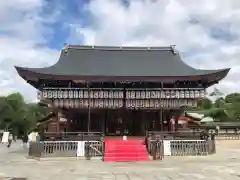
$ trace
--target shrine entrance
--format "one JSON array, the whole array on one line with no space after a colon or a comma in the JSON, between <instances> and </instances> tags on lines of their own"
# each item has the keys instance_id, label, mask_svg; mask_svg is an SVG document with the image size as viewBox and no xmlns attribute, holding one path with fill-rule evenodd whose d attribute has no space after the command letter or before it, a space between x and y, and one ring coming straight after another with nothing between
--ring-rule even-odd
<instances>
[{"instance_id":1,"label":"shrine entrance","mask_svg":"<svg viewBox=\"0 0 240 180\"><path fill-rule=\"evenodd\" d=\"M108 136L121 136L125 135L132 136L144 136L144 131L140 130L142 129L142 123L140 114L136 111L122 110L117 110L115 111L108 111L107 113L106 120L105 118L106 123L105 134Z\"/></svg>"},{"instance_id":2,"label":"shrine entrance","mask_svg":"<svg viewBox=\"0 0 240 180\"><path fill-rule=\"evenodd\" d=\"M170 124L171 112L166 110L163 111L161 116L159 110L128 110L130 109L112 110L107 109L101 110L91 110L91 118L89 123L88 120L88 111L86 110L72 109L69 113L67 119L70 119L70 123L67 130L70 132L87 132L89 127L91 132L102 132L106 136L121 136L125 135L130 136L145 136L147 131L170 131Z\"/></svg>"}]
</instances>

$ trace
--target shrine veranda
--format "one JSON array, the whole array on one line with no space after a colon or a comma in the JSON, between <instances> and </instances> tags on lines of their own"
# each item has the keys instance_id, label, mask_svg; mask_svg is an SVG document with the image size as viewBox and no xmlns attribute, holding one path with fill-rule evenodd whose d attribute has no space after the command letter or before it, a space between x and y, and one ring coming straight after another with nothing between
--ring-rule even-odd
<instances>
[{"instance_id":1,"label":"shrine veranda","mask_svg":"<svg viewBox=\"0 0 240 180\"><path fill-rule=\"evenodd\" d=\"M167 47L115 47L66 45L61 51L60 59L55 65L44 68L30 68L16 67L20 76L33 86L39 90L39 99L49 103L55 115L45 128L46 132L101 132L107 136L116 136L126 134L130 136L144 136L146 131L173 131L169 120L174 117L176 125L182 107L197 107L198 101L205 97L207 88L217 83L227 75L230 69L212 70L203 70L195 69L189 66L182 61L180 56L173 46ZM174 132L178 129L174 127Z\"/></svg>"}]
</instances>

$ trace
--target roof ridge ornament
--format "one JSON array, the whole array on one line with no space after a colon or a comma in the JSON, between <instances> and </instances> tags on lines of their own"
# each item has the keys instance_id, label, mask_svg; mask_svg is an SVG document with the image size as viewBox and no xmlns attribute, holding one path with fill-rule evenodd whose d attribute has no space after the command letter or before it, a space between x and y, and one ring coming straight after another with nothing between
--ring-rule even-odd
<instances>
[{"instance_id":1,"label":"roof ridge ornament","mask_svg":"<svg viewBox=\"0 0 240 180\"><path fill-rule=\"evenodd\" d=\"M171 45L170 48L173 54L176 55L178 54L178 52L175 47L177 46L175 45Z\"/></svg>"},{"instance_id":2,"label":"roof ridge ornament","mask_svg":"<svg viewBox=\"0 0 240 180\"><path fill-rule=\"evenodd\" d=\"M62 50L63 50L66 55L68 51L68 50L70 47L71 46L67 43L64 43L64 46Z\"/></svg>"}]
</instances>

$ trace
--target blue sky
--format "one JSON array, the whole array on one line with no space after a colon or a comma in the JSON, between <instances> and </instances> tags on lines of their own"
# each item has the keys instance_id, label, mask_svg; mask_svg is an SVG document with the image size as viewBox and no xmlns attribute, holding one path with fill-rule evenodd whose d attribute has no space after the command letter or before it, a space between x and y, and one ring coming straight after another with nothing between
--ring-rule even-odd
<instances>
[{"instance_id":1,"label":"blue sky","mask_svg":"<svg viewBox=\"0 0 240 180\"><path fill-rule=\"evenodd\" d=\"M60 50L65 42L72 44L107 45L148 46L167 46L175 43L185 62L190 65L196 68L212 69L232 67L228 77L216 86L226 93L240 91L239 83L240 67L239 55L240 45L239 39L240 35L240 1L234 0L210 0L163 0L159 1L155 0L46 0L11 0L1 4L0 9L0 47L4 53L0 53L0 95L4 95L9 93L18 91L24 94L25 98L30 101L36 99L36 90L22 80L17 74L13 66L15 65L33 67L45 67L54 64L58 59Z\"/></svg>"}]
</instances>

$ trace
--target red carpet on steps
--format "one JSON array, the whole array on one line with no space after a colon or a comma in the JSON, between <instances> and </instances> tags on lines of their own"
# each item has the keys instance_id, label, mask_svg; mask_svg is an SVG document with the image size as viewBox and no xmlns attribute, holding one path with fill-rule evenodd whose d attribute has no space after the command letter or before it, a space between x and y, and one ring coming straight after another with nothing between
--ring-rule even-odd
<instances>
[{"instance_id":1,"label":"red carpet on steps","mask_svg":"<svg viewBox=\"0 0 240 180\"><path fill-rule=\"evenodd\" d=\"M143 140L130 140L108 139L110 140L105 140L105 146L104 161L112 162L135 161L145 161L149 160L148 153L147 153L145 145L143 144Z\"/></svg>"}]
</instances>

